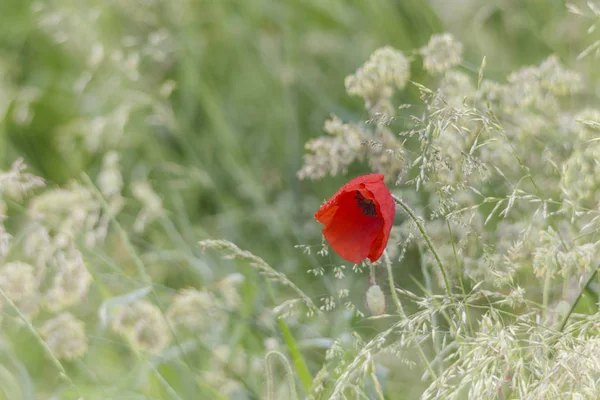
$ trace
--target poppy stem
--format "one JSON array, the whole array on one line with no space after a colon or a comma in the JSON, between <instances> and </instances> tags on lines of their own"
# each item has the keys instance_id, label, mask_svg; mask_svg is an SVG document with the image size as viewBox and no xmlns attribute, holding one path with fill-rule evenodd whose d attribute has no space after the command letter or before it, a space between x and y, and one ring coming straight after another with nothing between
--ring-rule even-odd
<instances>
[{"instance_id":1,"label":"poppy stem","mask_svg":"<svg viewBox=\"0 0 600 400\"><path fill-rule=\"evenodd\" d=\"M407 317L403 307L396 292L395 284L393 274L392 268L392 264L389 255L385 249L383 253L384 258L384 262L388 273L388 279L391 290L392 297L397 308L400 314L405 318Z\"/></svg>"},{"instance_id":2,"label":"poppy stem","mask_svg":"<svg viewBox=\"0 0 600 400\"><path fill-rule=\"evenodd\" d=\"M454 302L448 279L447 274L442 262L429 237L425 230L423 225L417 217L403 200L392 194L392 197L396 203L396 204L400 205L413 221L416 225L425 240L428 247L434 256L442 274L447 295L452 302Z\"/></svg>"},{"instance_id":3,"label":"poppy stem","mask_svg":"<svg viewBox=\"0 0 600 400\"><path fill-rule=\"evenodd\" d=\"M376 277L375 265L372 263L370 263L369 266L369 285L372 286L377 284Z\"/></svg>"}]
</instances>

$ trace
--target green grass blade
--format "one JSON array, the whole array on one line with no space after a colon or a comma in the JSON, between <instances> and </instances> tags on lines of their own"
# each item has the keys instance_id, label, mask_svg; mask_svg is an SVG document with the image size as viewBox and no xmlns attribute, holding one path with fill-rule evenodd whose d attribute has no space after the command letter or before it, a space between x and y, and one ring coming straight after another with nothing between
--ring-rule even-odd
<instances>
[{"instance_id":1,"label":"green grass blade","mask_svg":"<svg viewBox=\"0 0 600 400\"><path fill-rule=\"evenodd\" d=\"M293 364L300 380L307 394L310 393L313 379L304 358L299 350L295 340L292 335L287 325L283 319L279 317L278 324L283 336L292 359Z\"/></svg>"}]
</instances>

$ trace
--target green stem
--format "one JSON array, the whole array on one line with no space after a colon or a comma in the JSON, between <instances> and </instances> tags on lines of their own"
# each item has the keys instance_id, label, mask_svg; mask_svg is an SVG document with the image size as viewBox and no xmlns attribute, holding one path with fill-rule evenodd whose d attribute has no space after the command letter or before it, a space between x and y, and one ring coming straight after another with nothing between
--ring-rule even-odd
<instances>
[{"instance_id":1,"label":"green stem","mask_svg":"<svg viewBox=\"0 0 600 400\"><path fill-rule=\"evenodd\" d=\"M130 255L133 261L139 276L144 283L152 287L153 291L154 291L152 279L146 270L144 263L138 255L125 230L110 211L110 206L100 191L96 187L96 186L87 174L83 173L82 178L90 189L94 194L102 206L102 207L108 214L112 224L120 238L127 251Z\"/></svg>"},{"instance_id":2,"label":"green stem","mask_svg":"<svg viewBox=\"0 0 600 400\"><path fill-rule=\"evenodd\" d=\"M545 316L545 320L548 315L549 294L551 279L551 275L550 273L546 273L543 290L542 299L543 315Z\"/></svg>"},{"instance_id":3,"label":"green stem","mask_svg":"<svg viewBox=\"0 0 600 400\"><path fill-rule=\"evenodd\" d=\"M384 251L383 255L388 275L388 281L390 286L390 290L396 307L398 311L403 318L408 318L396 292L393 273L392 264L387 251ZM415 343L420 356L427 369L435 381L437 379L437 375L434 371L423 350L418 340L413 339Z\"/></svg>"},{"instance_id":4,"label":"green stem","mask_svg":"<svg viewBox=\"0 0 600 400\"><path fill-rule=\"evenodd\" d=\"M393 276L392 263L386 250L383 254L384 258L384 262L385 262L388 275L388 281L390 286L390 290L396 307L399 313L404 317L406 317L406 314L397 294L395 288L394 278Z\"/></svg>"},{"instance_id":5,"label":"green stem","mask_svg":"<svg viewBox=\"0 0 600 400\"><path fill-rule=\"evenodd\" d=\"M277 322L283 337L300 381L306 392L310 394L313 382L313 378L302 354L299 349L295 340L290 330L283 317L277 318ZM267 280L267 291L272 301L275 302L275 296L271 284Z\"/></svg>"},{"instance_id":6,"label":"green stem","mask_svg":"<svg viewBox=\"0 0 600 400\"><path fill-rule=\"evenodd\" d=\"M118 222L114 214L110 212L110 207L103 195L98 189L90 177L86 174L82 172L82 177L86 184L96 197L104 210L109 216L111 222L118 235L134 263L139 276L143 283L148 285L165 321L166 325L169 329L177 346L182 350L182 359L190 372L194 371L181 345L180 340L171 323L166 316L164 312L165 307L163 305L152 280L146 269L143 261L138 254L122 225ZM157 369L154 373L161 374Z\"/></svg>"},{"instance_id":7,"label":"green stem","mask_svg":"<svg viewBox=\"0 0 600 400\"><path fill-rule=\"evenodd\" d=\"M425 288L427 289L427 293L433 293L432 286L431 278L425 261L425 257L423 257L421 247L418 247L421 269L424 278ZM436 357L440 353L441 349L441 343L440 341L441 337L439 334L435 335L432 334L432 339L433 347ZM432 328L432 333L435 331L439 331L438 316L437 312L431 313L430 321ZM443 368L441 364L439 366L439 374L443 373Z\"/></svg>"},{"instance_id":8,"label":"green stem","mask_svg":"<svg viewBox=\"0 0 600 400\"><path fill-rule=\"evenodd\" d=\"M310 393L313 378L303 357L289 328L282 317L277 319L279 327L283 336L287 347L301 382L307 393ZM294 376L290 369L289 374L288 372L289 378L293 383Z\"/></svg>"},{"instance_id":9,"label":"green stem","mask_svg":"<svg viewBox=\"0 0 600 400\"><path fill-rule=\"evenodd\" d=\"M370 374L374 384L376 393L377 393L378 397L379 400L385 400L381 386L381 385L376 375L376 371L375 364L374 362L371 362Z\"/></svg>"},{"instance_id":10,"label":"green stem","mask_svg":"<svg viewBox=\"0 0 600 400\"><path fill-rule=\"evenodd\" d=\"M36 340L44 350L51 361L55 366L58 370L62 378L66 380L80 398L83 398L81 394L77 388L74 382L68 375L64 367L60 361L53 355L51 350L32 324L13 301L8 297L4 291L0 287L0 294L4 299L4 300L17 314L24 323Z\"/></svg>"},{"instance_id":11,"label":"green stem","mask_svg":"<svg viewBox=\"0 0 600 400\"><path fill-rule=\"evenodd\" d=\"M169 383L161 374L158 370L156 366L155 366L144 357L144 359L148 364L150 368L159 382L163 387L166 392L174 399L179 400L183 400L177 393L175 390Z\"/></svg>"},{"instance_id":12,"label":"green stem","mask_svg":"<svg viewBox=\"0 0 600 400\"><path fill-rule=\"evenodd\" d=\"M369 266L369 284L370 286L378 284L377 283L376 278L375 265L372 263L370 263Z\"/></svg>"},{"instance_id":13,"label":"green stem","mask_svg":"<svg viewBox=\"0 0 600 400\"><path fill-rule=\"evenodd\" d=\"M296 390L293 372L290 363L283 353L273 350L268 352L265 358L266 369L267 397L268 400L272 400L275 399L275 395L273 385L274 380L273 373L271 366L271 358L275 357L279 357L286 370L288 379L288 382L290 389L291 400L297 400L298 398Z\"/></svg>"},{"instance_id":14,"label":"green stem","mask_svg":"<svg viewBox=\"0 0 600 400\"><path fill-rule=\"evenodd\" d=\"M572 304L568 312L564 317L559 327L559 332L563 331L567 323L567 322L584 292L597 275L598 269L596 268L591 274L579 292L576 298Z\"/></svg>"},{"instance_id":15,"label":"green stem","mask_svg":"<svg viewBox=\"0 0 600 400\"><path fill-rule=\"evenodd\" d=\"M425 240L428 247L434 256L442 274L447 295L452 302L454 302L447 275L446 271L440 258L423 226L419 220L409 207L402 200L393 194L392 197L396 203L402 207L403 209L410 217L416 225Z\"/></svg>"},{"instance_id":16,"label":"green stem","mask_svg":"<svg viewBox=\"0 0 600 400\"><path fill-rule=\"evenodd\" d=\"M471 336L474 336L474 330L471 319L468 306L467 296L463 280L463 276L464 272L462 266L462 265L459 261L457 253L456 246L454 240L454 236L451 228L450 221L446 219L448 229L452 245L454 258L458 270L458 275L461 289L462 293L465 303L464 302L466 316L469 329Z\"/></svg>"}]
</instances>

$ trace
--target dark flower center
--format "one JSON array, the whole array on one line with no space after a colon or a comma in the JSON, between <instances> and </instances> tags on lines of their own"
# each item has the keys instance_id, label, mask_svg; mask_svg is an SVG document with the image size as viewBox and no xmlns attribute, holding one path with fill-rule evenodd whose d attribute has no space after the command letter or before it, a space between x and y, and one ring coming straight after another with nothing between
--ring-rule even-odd
<instances>
[{"instance_id":1,"label":"dark flower center","mask_svg":"<svg viewBox=\"0 0 600 400\"><path fill-rule=\"evenodd\" d=\"M365 216L370 216L368 217L377 216L376 206L375 205L373 201L364 197L360 192L361 191L356 191L356 194L354 198L356 201L358 206L361 210Z\"/></svg>"}]
</instances>

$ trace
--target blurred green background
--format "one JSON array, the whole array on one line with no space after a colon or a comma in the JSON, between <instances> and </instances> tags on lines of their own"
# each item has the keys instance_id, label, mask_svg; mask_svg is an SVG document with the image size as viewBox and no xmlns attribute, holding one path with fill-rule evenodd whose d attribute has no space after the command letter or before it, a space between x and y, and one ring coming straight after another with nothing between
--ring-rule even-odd
<instances>
[{"instance_id":1,"label":"blurred green background","mask_svg":"<svg viewBox=\"0 0 600 400\"><path fill-rule=\"evenodd\" d=\"M63 184L84 171L95 172L105 151L116 148L125 155L123 165L126 180L133 174L149 175L155 187L166 188L173 184L173 173L185 174L189 179L181 190L187 222L208 237L224 237L269 258L284 262L295 244L314 239L317 228L308 218L322 199L347 178L343 177L316 182L301 182L296 178L306 140L321 135L323 123L332 112L349 121L366 118L360 99L346 96L342 79L357 69L376 48L387 45L409 52L426 44L432 33L448 31L467 46L465 65L475 75L484 54L487 58L486 75L499 78L520 65L537 63L551 53L568 62L584 48L581 20L569 15L563 1L421 1L417 0L372 2L352 1L179 1L175 2L147 1L127 3L96 1L2 2L0 31L1 111L0 162L4 168L21 155L33 171L53 183ZM160 93L163 83L174 83L174 90L166 100ZM86 136L97 136L95 145L86 145ZM415 99L416 91L407 91L407 102ZM171 163L190 170L173 172ZM166 189L163 199L175 208ZM416 70L412 79L425 79Z\"/></svg>"},{"instance_id":2,"label":"blurred green background","mask_svg":"<svg viewBox=\"0 0 600 400\"><path fill-rule=\"evenodd\" d=\"M323 123L332 112L348 122L367 118L361 100L345 94L344 77L354 72L376 48L389 45L408 53L425 45L433 33L449 32L466 45L464 69L476 77L483 55L487 57L486 76L501 79L518 66L537 63L554 53L568 66L593 38L585 33L581 19L568 13L565 2L556 0L404 0L392 1L292 0L282 1L252 0L100 1L52 0L40 2L5 0L0 3L0 143L0 166L6 170L17 157L23 157L32 172L46 179L50 187L81 179L82 173L95 177L107 152L114 149L122 155L122 173L126 182L146 178L162 199L172 225L157 227L132 240L140 250L172 251L187 255L152 267L152 280L169 288L207 285L239 267L212 254L203 256L195 243L205 238L224 238L260 256L316 298L331 290L326 280L313 277L305 272L323 263L312 255L304 255L294 245L320 246L320 226L311 218L320 203L348 179L342 175L317 181L299 181L296 174L302 164L304 142L322 134ZM26 337L12 347L29 368L39 362L39 368L28 371L38 388L51 392L58 379L41 352L35 353ZM264 292L260 276L253 276L242 290L247 303L239 320L250 325L263 308L276 306ZM108 371L121 360L114 355L90 353L86 364L100 360L105 381L119 374ZM263 356L263 346L241 338L246 330L232 323L230 344L242 342L248 351ZM333 338L344 330L347 318L339 313L324 330ZM323 349L318 347L306 352L313 375L322 361ZM165 369L165 374L177 388L180 371ZM407 89L405 103L417 102L418 91ZM412 79L428 83L420 68L413 68ZM256 334L258 339L280 334L276 330ZM357 165L351 174L367 173L369 167ZM74 365L70 371L86 380L80 366ZM136 214L129 209L121 218L131 222ZM315 335L300 331L297 336L308 338ZM340 262L334 255L329 255L332 265ZM262 387L260 376L251 386ZM148 398L160 398L159 390Z\"/></svg>"}]
</instances>

